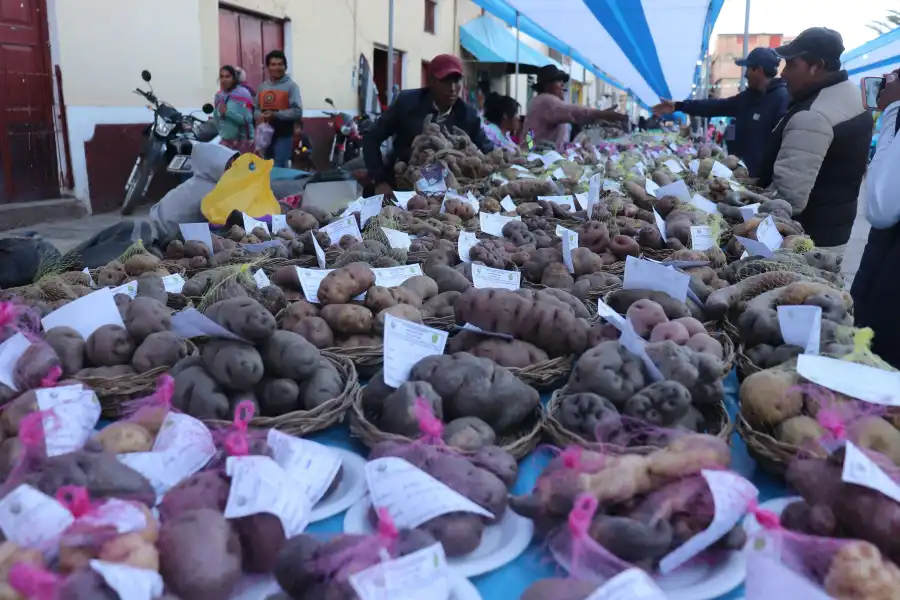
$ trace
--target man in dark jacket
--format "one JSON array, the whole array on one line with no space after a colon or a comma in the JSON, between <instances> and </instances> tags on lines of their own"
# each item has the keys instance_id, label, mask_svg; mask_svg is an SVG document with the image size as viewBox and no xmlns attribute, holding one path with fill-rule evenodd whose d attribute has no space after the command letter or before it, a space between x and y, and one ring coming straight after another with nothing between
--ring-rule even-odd
<instances>
[{"instance_id":1,"label":"man in dark jacket","mask_svg":"<svg viewBox=\"0 0 900 600\"><path fill-rule=\"evenodd\" d=\"M728 150L743 160L751 176L755 177L775 126L785 113L789 103L789 95L785 82L776 77L780 59L770 48L755 48L746 58L734 61L737 65L746 67L747 89L734 96L722 99L690 100L679 102L664 100L652 110L659 115L680 111L692 116L709 117L735 117L734 136L728 139Z\"/></svg>"},{"instance_id":2,"label":"man in dark jacket","mask_svg":"<svg viewBox=\"0 0 900 600\"><path fill-rule=\"evenodd\" d=\"M871 116L862 104L858 86L849 80L847 72L840 69L844 46L839 32L824 28L812 28L803 32L790 43L775 50L787 61L782 74L793 99L788 111L775 130L758 176L760 186L769 188L792 205L793 215L818 247L831 250L841 255L850 237L857 210L857 199L866 167L873 126Z\"/></svg>"},{"instance_id":3,"label":"man in dark jacket","mask_svg":"<svg viewBox=\"0 0 900 600\"><path fill-rule=\"evenodd\" d=\"M364 136L363 147L364 159L369 176L375 182L375 194L391 194L394 182L393 165L396 161L409 162L412 140L422 132L425 117L433 115L433 121L451 130L455 125L466 132L476 146L483 152L490 152L494 148L483 132L480 119L475 109L468 105L460 98L463 76L462 62L458 57L447 55L438 55L429 64L429 82L426 88L401 91L391 105ZM386 165L381 153L382 142L393 137L393 151Z\"/></svg>"}]
</instances>

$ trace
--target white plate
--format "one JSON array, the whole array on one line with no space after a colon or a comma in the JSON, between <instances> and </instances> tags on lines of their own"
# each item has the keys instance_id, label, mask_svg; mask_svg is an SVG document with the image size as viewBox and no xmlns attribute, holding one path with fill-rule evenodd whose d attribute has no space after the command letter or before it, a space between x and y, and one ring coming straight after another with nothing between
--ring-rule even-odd
<instances>
[{"instance_id":1,"label":"white plate","mask_svg":"<svg viewBox=\"0 0 900 600\"><path fill-rule=\"evenodd\" d=\"M789 504L803 499L799 496L785 497L772 499L760 504L759 509L772 512L779 516ZM748 537L758 533L762 528L753 514L748 514L743 521L743 527Z\"/></svg>"},{"instance_id":2,"label":"white plate","mask_svg":"<svg viewBox=\"0 0 900 600\"><path fill-rule=\"evenodd\" d=\"M365 467L366 462L363 457L346 449L332 448L341 455L342 479L337 488L328 498L322 500L312 509L310 522L313 523L327 519L346 510L366 494Z\"/></svg>"},{"instance_id":3,"label":"white plate","mask_svg":"<svg viewBox=\"0 0 900 600\"><path fill-rule=\"evenodd\" d=\"M268 596L282 592L273 575L257 576L248 576L243 577L238 583L229 600L265 600ZM449 600L483 600L476 587L471 582L459 575L451 575L453 583Z\"/></svg>"},{"instance_id":4,"label":"white plate","mask_svg":"<svg viewBox=\"0 0 900 600\"><path fill-rule=\"evenodd\" d=\"M654 580L661 589L666 593L668 600L713 600L732 591L743 583L746 575L746 559L743 551L731 551L721 555L721 559L713 564L704 564L698 560L685 565L673 572L665 575L655 575Z\"/></svg>"},{"instance_id":5,"label":"white plate","mask_svg":"<svg viewBox=\"0 0 900 600\"><path fill-rule=\"evenodd\" d=\"M459 557L447 558L448 565L457 573L463 577L472 577L493 571L515 560L528 546L532 538L534 529L532 521L516 514L512 510L507 509L502 520L497 524L485 528L480 545L473 552ZM367 495L356 503L347 511L344 521L344 533L371 534L374 530L369 518L369 510L371 506L371 498Z\"/></svg>"}]
</instances>

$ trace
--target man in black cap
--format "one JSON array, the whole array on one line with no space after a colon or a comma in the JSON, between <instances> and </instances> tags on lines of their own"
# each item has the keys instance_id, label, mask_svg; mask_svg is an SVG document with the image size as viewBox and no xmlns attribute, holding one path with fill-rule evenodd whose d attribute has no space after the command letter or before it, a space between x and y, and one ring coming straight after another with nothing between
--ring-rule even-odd
<instances>
[{"instance_id":1,"label":"man in black cap","mask_svg":"<svg viewBox=\"0 0 900 600\"><path fill-rule=\"evenodd\" d=\"M873 128L872 119L861 102L859 87L849 80L847 72L842 70L840 57L844 50L842 38L837 31L816 27L804 31L790 43L775 50L787 62L782 72L793 102L774 131L772 140L763 159L758 177L760 186L770 188L793 206L793 219L799 221L818 247L842 253L849 239L856 214L860 185L866 169Z\"/></svg>"},{"instance_id":2,"label":"man in black cap","mask_svg":"<svg viewBox=\"0 0 900 600\"><path fill-rule=\"evenodd\" d=\"M565 83L569 81L569 74L551 64L540 68L537 75L537 81L533 88L537 95L529 105L523 128L524 132L533 132L535 142L548 144L560 151L568 140L566 124L584 125L604 120L618 121L624 123L628 121L628 116L611 110L602 110L570 104L564 101L564 93Z\"/></svg>"},{"instance_id":3,"label":"man in black cap","mask_svg":"<svg viewBox=\"0 0 900 600\"><path fill-rule=\"evenodd\" d=\"M665 100L653 108L654 114L662 115L680 111L692 116L709 117L735 117L734 138L728 144L728 150L743 160L751 176L756 176L774 127L783 116L789 104L789 95L785 81L776 77L780 59L774 51L768 48L754 48L746 58L734 61L737 65L746 67L747 89L734 96L722 99L688 100L680 102Z\"/></svg>"}]
</instances>

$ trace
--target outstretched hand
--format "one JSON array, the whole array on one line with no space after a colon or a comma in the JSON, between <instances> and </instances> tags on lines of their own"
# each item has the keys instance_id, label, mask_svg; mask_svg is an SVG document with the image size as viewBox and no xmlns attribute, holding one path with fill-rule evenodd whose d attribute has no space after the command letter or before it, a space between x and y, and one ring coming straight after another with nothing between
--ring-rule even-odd
<instances>
[{"instance_id":1,"label":"outstretched hand","mask_svg":"<svg viewBox=\"0 0 900 600\"><path fill-rule=\"evenodd\" d=\"M670 114L676 111L675 103L671 100L667 99L661 99L661 102L653 107L652 111L655 116L661 116L665 115Z\"/></svg>"}]
</instances>

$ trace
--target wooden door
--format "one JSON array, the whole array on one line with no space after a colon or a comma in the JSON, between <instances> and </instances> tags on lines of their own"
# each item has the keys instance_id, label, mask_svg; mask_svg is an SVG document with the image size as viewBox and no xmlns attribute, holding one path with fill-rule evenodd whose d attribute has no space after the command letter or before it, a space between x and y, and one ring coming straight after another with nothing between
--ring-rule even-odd
<instances>
[{"instance_id":1,"label":"wooden door","mask_svg":"<svg viewBox=\"0 0 900 600\"><path fill-rule=\"evenodd\" d=\"M247 74L247 82L255 91L265 78L264 56L270 51L284 48L284 24L280 21L220 6L219 13L220 30L219 34L220 62L243 68Z\"/></svg>"},{"instance_id":2,"label":"wooden door","mask_svg":"<svg viewBox=\"0 0 900 600\"><path fill-rule=\"evenodd\" d=\"M45 2L41 0L0 0L0 201L6 202L52 198L59 195L60 185L53 114L53 80L50 62Z\"/></svg>"}]
</instances>

